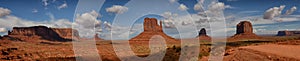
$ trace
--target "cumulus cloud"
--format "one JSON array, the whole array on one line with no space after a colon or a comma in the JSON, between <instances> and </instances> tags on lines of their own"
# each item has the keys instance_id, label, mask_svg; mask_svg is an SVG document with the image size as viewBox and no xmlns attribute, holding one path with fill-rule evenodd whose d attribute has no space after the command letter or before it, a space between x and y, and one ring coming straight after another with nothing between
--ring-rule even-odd
<instances>
[{"instance_id":1,"label":"cumulus cloud","mask_svg":"<svg viewBox=\"0 0 300 61\"><path fill-rule=\"evenodd\" d=\"M227 8L233 8L229 5L225 5L224 3L220 2L212 2L214 3L210 4L207 12L212 13L220 13L222 11Z\"/></svg>"},{"instance_id":2,"label":"cumulus cloud","mask_svg":"<svg viewBox=\"0 0 300 61\"><path fill-rule=\"evenodd\" d=\"M58 9L61 9L69 7L68 6L66 2L65 2L59 6L58 5Z\"/></svg>"},{"instance_id":3,"label":"cumulus cloud","mask_svg":"<svg viewBox=\"0 0 300 61\"><path fill-rule=\"evenodd\" d=\"M100 14L94 10L93 11L81 14L77 14L74 25L74 28L78 30L80 35L80 36L85 37L90 37L94 36L94 34L95 32L93 31L102 31L101 26L101 20L96 19L98 18Z\"/></svg>"},{"instance_id":4,"label":"cumulus cloud","mask_svg":"<svg viewBox=\"0 0 300 61\"><path fill-rule=\"evenodd\" d=\"M106 11L109 12L119 14L121 14L129 10L128 9L128 8L124 6L116 5L111 6L113 7L106 8Z\"/></svg>"},{"instance_id":5,"label":"cumulus cloud","mask_svg":"<svg viewBox=\"0 0 300 61\"><path fill-rule=\"evenodd\" d=\"M166 28L175 28L179 26L188 26L193 25L193 23L198 27L204 27L208 26L204 24L208 23L208 20L206 16L204 14L203 16L201 15L196 14L184 15L179 16L178 14L169 12L165 12L162 14L160 15L164 17L165 18L161 21L163 22L163 26Z\"/></svg>"},{"instance_id":6,"label":"cumulus cloud","mask_svg":"<svg viewBox=\"0 0 300 61\"><path fill-rule=\"evenodd\" d=\"M102 33L103 37L103 38L107 39L118 40L126 40L131 39L129 38L137 35L139 34L137 33L141 33L143 30L143 24L139 23L137 24L132 25L134 26L121 26L117 25L111 26L111 29L107 31L109 32L104 32ZM112 34L114 38L111 38Z\"/></svg>"},{"instance_id":7,"label":"cumulus cloud","mask_svg":"<svg viewBox=\"0 0 300 61\"><path fill-rule=\"evenodd\" d=\"M2 17L10 14L11 13L11 9L10 11L9 9L0 7L0 17Z\"/></svg>"},{"instance_id":8,"label":"cumulus cloud","mask_svg":"<svg viewBox=\"0 0 300 61\"><path fill-rule=\"evenodd\" d=\"M168 19L170 20L166 19L162 21L164 25L165 28L175 28L175 23L174 22L176 21L172 20Z\"/></svg>"},{"instance_id":9,"label":"cumulus cloud","mask_svg":"<svg viewBox=\"0 0 300 61\"><path fill-rule=\"evenodd\" d=\"M188 8L187 9L186 5L182 4L179 4L181 5L177 8L182 11L186 11Z\"/></svg>"},{"instance_id":10,"label":"cumulus cloud","mask_svg":"<svg viewBox=\"0 0 300 61\"><path fill-rule=\"evenodd\" d=\"M280 7L274 7L267 10L264 14L263 18L266 19L272 19L277 16L281 15L282 11L285 7L285 5L281 5Z\"/></svg>"},{"instance_id":11,"label":"cumulus cloud","mask_svg":"<svg viewBox=\"0 0 300 61\"><path fill-rule=\"evenodd\" d=\"M42 0L42 2L44 6L48 6L49 5L48 0Z\"/></svg>"},{"instance_id":12,"label":"cumulus cloud","mask_svg":"<svg viewBox=\"0 0 300 61\"><path fill-rule=\"evenodd\" d=\"M199 3L198 1L198 3L194 5L194 10L198 11L203 10L202 7L203 9L202 3Z\"/></svg>"},{"instance_id":13,"label":"cumulus cloud","mask_svg":"<svg viewBox=\"0 0 300 61\"><path fill-rule=\"evenodd\" d=\"M49 27L64 28L68 28L72 27L72 22L68 21L70 20L65 19L61 19L50 21L34 22L35 21L26 20L13 16L5 16L7 17L0 18L0 28L6 28L10 29L14 27L23 27L36 26L40 25ZM9 20L11 21L6 21Z\"/></svg>"},{"instance_id":14,"label":"cumulus cloud","mask_svg":"<svg viewBox=\"0 0 300 61\"><path fill-rule=\"evenodd\" d=\"M297 10L297 8L298 7L294 6L293 7L286 11L285 15L289 15L293 13L293 12Z\"/></svg>"},{"instance_id":15,"label":"cumulus cloud","mask_svg":"<svg viewBox=\"0 0 300 61\"><path fill-rule=\"evenodd\" d=\"M160 15L162 16L166 19L170 19L171 18L179 16L177 15L179 14L169 12L165 12L162 14Z\"/></svg>"},{"instance_id":16,"label":"cumulus cloud","mask_svg":"<svg viewBox=\"0 0 300 61\"><path fill-rule=\"evenodd\" d=\"M104 28L107 30L111 30L112 27L111 24L106 21L104 21L103 24L104 24Z\"/></svg>"},{"instance_id":17,"label":"cumulus cloud","mask_svg":"<svg viewBox=\"0 0 300 61\"><path fill-rule=\"evenodd\" d=\"M82 27L87 28L92 28L97 27L94 25L100 25L100 20L97 19L99 15L98 12L97 12L93 10L93 11L86 13L80 14L82 15L77 15L76 20L75 18L75 23L82 26Z\"/></svg>"},{"instance_id":18,"label":"cumulus cloud","mask_svg":"<svg viewBox=\"0 0 300 61\"><path fill-rule=\"evenodd\" d=\"M203 5L204 0L199 0L197 4L194 5L194 10L198 11L203 10L202 7L203 9L202 3Z\"/></svg>"},{"instance_id":19,"label":"cumulus cloud","mask_svg":"<svg viewBox=\"0 0 300 61\"><path fill-rule=\"evenodd\" d=\"M0 33L3 32L7 32L7 29L5 28L0 28Z\"/></svg>"},{"instance_id":20,"label":"cumulus cloud","mask_svg":"<svg viewBox=\"0 0 300 61\"><path fill-rule=\"evenodd\" d=\"M174 21L175 23L174 18L178 16L178 14L169 12L165 12L162 14L160 15L164 17L164 21L163 19L162 21L164 25L164 27L169 28L175 28L175 24Z\"/></svg>"}]
</instances>

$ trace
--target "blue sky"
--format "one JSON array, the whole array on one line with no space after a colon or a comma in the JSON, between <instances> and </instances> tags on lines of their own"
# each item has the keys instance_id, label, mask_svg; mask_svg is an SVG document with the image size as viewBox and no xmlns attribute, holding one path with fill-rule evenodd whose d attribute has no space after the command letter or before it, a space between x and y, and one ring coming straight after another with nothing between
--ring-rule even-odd
<instances>
[{"instance_id":1,"label":"blue sky","mask_svg":"<svg viewBox=\"0 0 300 61\"><path fill-rule=\"evenodd\" d=\"M112 27L114 20L118 22L118 19L121 23L115 23L120 26L114 28L126 29L126 26L128 26L132 23L129 21L133 20L136 26L130 26L134 28L134 31L130 31L130 36L123 34L115 34L117 35L126 37L122 39L125 39L128 37L132 37L138 34L142 31L142 23L144 17L152 17L157 18L165 23L178 23L183 25L173 24L178 27L188 27L192 25L199 25L198 23L194 23L194 21L182 20L176 20L186 18L186 16L190 16L193 20L200 21L199 18L203 18L198 14L207 10L205 9L200 10L195 10L194 7L198 2L197 0L153 0L153 2L145 0L138 3L132 2L136 0L108 0L100 2L103 3L98 12L96 11L99 15L96 16L96 20L100 25L101 32L96 33L100 33L102 38L109 39L110 33L115 33L110 29L106 29ZM254 24L255 33L260 34L276 34L277 31L282 30L300 30L299 26L300 20L300 10L297 9L290 14L285 16L286 11L290 10L293 7L300 8L300 0L219 0L219 2L224 4L223 8L224 16L226 20L227 30L228 36L235 34L235 26L239 21L246 20L250 21ZM28 26L39 25L43 24L55 27L70 27L70 22L76 21L77 16L93 10L98 10L93 8L87 9L93 6L94 7L92 3L85 6L87 8L82 8L85 12L75 14L78 0L26 0L0 0L0 8L8 9L10 12L4 16L0 17L0 21L7 21L6 24L14 24L12 25L0 25L0 30L4 31L10 29L14 26ZM177 28L172 28L171 24L166 24L164 29L167 34L173 37L178 38L180 37L187 38L195 37L198 33L185 33L189 35L183 36L178 35L179 31L175 29ZM268 9L281 6L283 5L285 6L280 15L272 17L271 19L267 19L263 18L263 17ZM139 12L145 12L142 10L147 10L147 8L154 8L152 9L148 9L148 12L154 15L148 15L144 16L139 14ZM203 28L207 28L209 33L209 26L201 26L196 28L193 32L197 32L198 29ZM181 3L187 8L183 10L178 9ZM163 14L168 14L172 16L166 18ZM126 33L126 31L115 32L118 33ZM0 32L0 34L7 34L4 32ZM128 18L122 17L123 16L128 16ZM141 16L138 18L133 16ZM113 8L109 11L108 8ZM182 30L187 32L189 30ZM134 8L138 6L138 9ZM125 19L121 21L120 19ZM92 15L92 11L90 14ZM21 23L14 23L19 22Z\"/></svg>"},{"instance_id":2,"label":"blue sky","mask_svg":"<svg viewBox=\"0 0 300 61\"><path fill-rule=\"evenodd\" d=\"M35 21L41 21L50 20L51 18L50 19L49 15L53 15L56 18L60 18L73 19L73 15L76 7L76 5L78 1L74 0L59 0L55 1L49 0L48 3L50 5L44 6L42 0L28 0L24 1L18 0L0 0L0 7L2 7L10 9L13 12L10 14L24 19ZM63 2L66 2L68 6L67 8L62 9L58 9L58 5L59 6L65 3ZM39 11L35 13L32 11L36 10Z\"/></svg>"}]
</instances>

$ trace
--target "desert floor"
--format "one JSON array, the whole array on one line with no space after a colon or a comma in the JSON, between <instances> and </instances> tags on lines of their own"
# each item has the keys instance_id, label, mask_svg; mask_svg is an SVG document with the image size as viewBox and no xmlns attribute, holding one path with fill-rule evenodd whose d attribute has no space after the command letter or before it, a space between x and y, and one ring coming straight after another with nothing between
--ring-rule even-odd
<instances>
[{"instance_id":1,"label":"desert floor","mask_svg":"<svg viewBox=\"0 0 300 61\"><path fill-rule=\"evenodd\" d=\"M300 61L300 40L297 39L299 38L289 37L265 37L265 39L257 40L247 40L235 41L227 42L226 48L226 52L224 54L224 60L227 61L237 60L238 61L251 61L255 60L262 61ZM0 44L0 54L1 52L0 59L1 61L10 60L30 60L53 61L74 61L76 56L74 54L72 42L53 42L45 41L37 43L24 42L20 41L1 41ZM109 41L97 41L96 44L98 52L101 57L102 60L107 61L120 61L120 59L119 59L114 51L112 44L121 45L125 44L125 42L123 42L113 43ZM180 43L176 43L172 44L168 44L165 48L166 48L166 53L164 57L163 56L163 61L178 61L180 55L181 47ZM213 45L208 41L202 41L198 44L200 45L199 51L200 53L198 57L199 61L204 61L208 60L211 45ZM150 50L147 44L131 44L131 48L137 56L142 57L147 57L151 51ZM128 49L124 49L124 51L119 52L125 54L129 52ZM198 46L188 45L189 49L193 49L194 48ZM130 56L122 55L125 56L120 58L127 58L132 56ZM187 41L192 39L185 39L182 41ZM154 56L156 53L160 53L158 52L154 52Z\"/></svg>"}]
</instances>

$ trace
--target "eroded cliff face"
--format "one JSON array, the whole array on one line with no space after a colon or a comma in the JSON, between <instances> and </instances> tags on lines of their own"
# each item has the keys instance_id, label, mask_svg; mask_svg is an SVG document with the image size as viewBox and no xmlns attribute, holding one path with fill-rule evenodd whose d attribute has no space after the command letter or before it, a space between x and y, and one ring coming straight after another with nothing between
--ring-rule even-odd
<instances>
[{"instance_id":1,"label":"eroded cliff face","mask_svg":"<svg viewBox=\"0 0 300 61\"><path fill-rule=\"evenodd\" d=\"M70 28L50 28L54 31L60 36L67 39L72 39L72 36L77 37L79 37L79 35L78 31Z\"/></svg>"},{"instance_id":2,"label":"eroded cliff face","mask_svg":"<svg viewBox=\"0 0 300 61\"><path fill-rule=\"evenodd\" d=\"M241 21L238 25L237 23L236 30L236 34L230 38L229 39L229 40L238 39L257 39L262 38L253 33L253 30L251 22L247 21Z\"/></svg>"},{"instance_id":3,"label":"eroded cliff face","mask_svg":"<svg viewBox=\"0 0 300 61\"><path fill-rule=\"evenodd\" d=\"M300 35L300 31L278 31L277 37L278 36L291 36Z\"/></svg>"},{"instance_id":4,"label":"eroded cliff face","mask_svg":"<svg viewBox=\"0 0 300 61\"><path fill-rule=\"evenodd\" d=\"M240 22L238 25L237 23L237 27L236 34L253 34L253 30L252 25L249 21L244 21Z\"/></svg>"},{"instance_id":5,"label":"eroded cliff face","mask_svg":"<svg viewBox=\"0 0 300 61\"><path fill-rule=\"evenodd\" d=\"M206 34L206 30L207 29L203 28L199 31L199 33L198 37L200 41L211 41L211 37Z\"/></svg>"},{"instance_id":6,"label":"eroded cliff face","mask_svg":"<svg viewBox=\"0 0 300 61\"><path fill-rule=\"evenodd\" d=\"M72 35L77 36L78 36L78 32L75 30L70 29L72 28L49 28L45 26L34 26L32 27L13 27L12 31L10 31L8 32L8 36L11 37L19 39L23 41L29 41L34 42L38 40L42 40L57 41L71 41L72 37ZM71 32L73 31L74 33Z\"/></svg>"},{"instance_id":7,"label":"eroded cliff face","mask_svg":"<svg viewBox=\"0 0 300 61\"><path fill-rule=\"evenodd\" d=\"M152 37L156 35L162 36L166 41L168 43L177 43L178 41L176 39L169 36L164 33L162 29L162 23L161 21L159 26L157 23L158 23L156 18L145 18L144 21L144 31L137 36L131 39L130 38L130 42L140 43L141 42L149 42L149 41L151 38Z\"/></svg>"}]
</instances>

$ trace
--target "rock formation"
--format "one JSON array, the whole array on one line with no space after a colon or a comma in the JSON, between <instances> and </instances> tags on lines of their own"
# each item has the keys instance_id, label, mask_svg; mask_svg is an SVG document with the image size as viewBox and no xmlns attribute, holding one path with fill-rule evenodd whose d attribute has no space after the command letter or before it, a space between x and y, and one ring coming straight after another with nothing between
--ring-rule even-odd
<instances>
[{"instance_id":1,"label":"rock formation","mask_svg":"<svg viewBox=\"0 0 300 61\"><path fill-rule=\"evenodd\" d=\"M50 28L57 33L58 35L59 33L59 36L63 37L61 38L72 39L72 36L77 37L79 37L79 35L78 31L70 28ZM73 32L73 33L72 34L72 32Z\"/></svg>"},{"instance_id":2,"label":"rock formation","mask_svg":"<svg viewBox=\"0 0 300 61\"><path fill-rule=\"evenodd\" d=\"M27 41L34 42L37 40L41 40L58 41L71 41L72 37L72 35L77 36L78 36L78 32L74 30L67 28L50 28L43 26L34 26L32 27L13 27L13 30L12 31L8 31L8 35L6 35L13 38L17 38L23 41ZM72 32L73 30L74 34Z\"/></svg>"},{"instance_id":3,"label":"rock formation","mask_svg":"<svg viewBox=\"0 0 300 61\"><path fill-rule=\"evenodd\" d=\"M237 23L237 27L236 34L253 34L253 30L252 25L249 21L244 21L240 22L238 25Z\"/></svg>"},{"instance_id":4,"label":"rock formation","mask_svg":"<svg viewBox=\"0 0 300 61\"><path fill-rule=\"evenodd\" d=\"M241 21L238 25L237 23L236 30L236 34L230 38L233 39L257 39L261 37L259 37L255 34L253 32L252 24L248 21Z\"/></svg>"},{"instance_id":5,"label":"rock formation","mask_svg":"<svg viewBox=\"0 0 300 61\"><path fill-rule=\"evenodd\" d=\"M199 35L196 37L200 39L199 40L203 41L203 40L207 41L211 41L211 37L206 34L206 32L205 28L203 28L199 31Z\"/></svg>"},{"instance_id":6,"label":"rock formation","mask_svg":"<svg viewBox=\"0 0 300 61\"><path fill-rule=\"evenodd\" d=\"M104 40L101 38L99 38L98 34L95 34L94 39L97 40Z\"/></svg>"},{"instance_id":7,"label":"rock formation","mask_svg":"<svg viewBox=\"0 0 300 61\"><path fill-rule=\"evenodd\" d=\"M278 31L277 37L278 36L291 36L300 35L300 31Z\"/></svg>"},{"instance_id":8,"label":"rock formation","mask_svg":"<svg viewBox=\"0 0 300 61\"><path fill-rule=\"evenodd\" d=\"M161 36L165 39L166 43L175 43L180 42L175 39L167 35L163 32L162 27L163 26L161 21L160 20L160 25L156 24L158 23L156 18L145 18L144 21L144 31L137 36L129 40L131 42L140 43L144 42L148 43L151 37L156 35L160 35Z\"/></svg>"}]
</instances>

